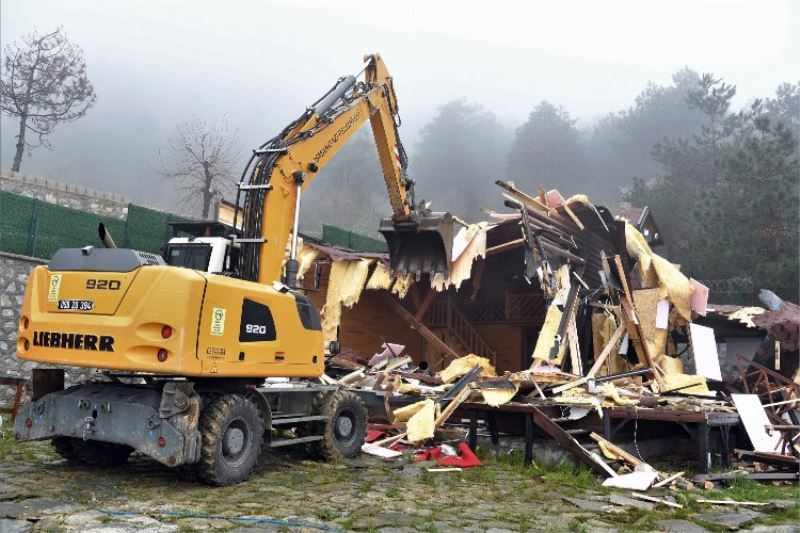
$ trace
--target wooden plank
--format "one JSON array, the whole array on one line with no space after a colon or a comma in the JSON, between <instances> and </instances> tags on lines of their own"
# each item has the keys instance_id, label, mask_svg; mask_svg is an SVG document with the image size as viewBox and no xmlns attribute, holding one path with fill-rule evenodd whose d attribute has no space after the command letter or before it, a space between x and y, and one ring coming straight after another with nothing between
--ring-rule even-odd
<instances>
[{"instance_id":1,"label":"wooden plank","mask_svg":"<svg viewBox=\"0 0 800 533\"><path fill-rule=\"evenodd\" d=\"M537 198L532 197L519 190L510 183L498 180L494 183L505 190L509 196L531 209L544 212L549 214L552 210L550 209Z\"/></svg>"},{"instance_id":2,"label":"wooden plank","mask_svg":"<svg viewBox=\"0 0 800 533\"><path fill-rule=\"evenodd\" d=\"M577 216L565 202L563 205L564 210L567 214L581 231L582 231L586 228Z\"/></svg>"},{"instance_id":3,"label":"wooden plank","mask_svg":"<svg viewBox=\"0 0 800 533\"><path fill-rule=\"evenodd\" d=\"M638 354L642 354L648 367L653 369L653 375L658 385L660 390L666 390L667 387L649 351L647 343L643 341L640 325L633 322L624 312L623 316L628 327L628 332L632 343ZM629 306L633 309L633 298L628 283L626 274L623 268L622 262L619 255L614 255L614 262L622 284L623 292Z\"/></svg>"},{"instance_id":4,"label":"wooden plank","mask_svg":"<svg viewBox=\"0 0 800 533\"><path fill-rule=\"evenodd\" d=\"M579 375L583 375L583 369L579 345L577 328L576 323L576 313L574 309L568 327L568 344L570 352L570 359L572 367L572 373Z\"/></svg>"},{"instance_id":5,"label":"wooden plank","mask_svg":"<svg viewBox=\"0 0 800 533\"><path fill-rule=\"evenodd\" d=\"M456 352L429 329L421 323L391 295L387 292L383 296L392 309L396 311L398 315L406 321L412 329L416 331L437 348L454 358L462 357Z\"/></svg>"},{"instance_id":6,"label":"wooden plank","mask_svg":"<svg viewBox=\"0 0 800 533\"><path fill-rule=\"evenodd\" d=\"M665 479L653 485L653 488L658 488L662 486L666 485L676 480L681 477L682 477L685 472L681 471L668 477Z\"/></svg>"},{"instance_id":7,"label":"wooden plank","mask_svg":"<svg viewBox=\"0 0 800 533\"><path fill-rule=\"evenodd\" d=\"M524 238L519 238L502 244L491 247L486 249L486 257L497 254L524 246L525 242Z\"/></svg>"},{"instance_id":8,"label":"wooden plank","mask_svg":"<svg viewBox=\"0 0 800 533\"><path fill-rule=\"evenodd\" d=\"M428 292L423 300L420 304L414 316L414 317L418 322L422 321L430 306L433 302L437 294L435 290L429 288Z\"/></svg>"},{"instance_id":9,"label":"wooden plank","mask_svg":"<svg viewBox=\"0 0 800 533\"><path fill-rule=\"evenodd\" d=\"M625 325L620 325L615 332L601 353L597 358L588 373L583 377L579 379L552 389L552 393L556 394L584 384L591 378L594 377L599 369L608 357L614 347L621 337L625 329Z\"/></svg>"},{"instance_id":10,"label":"wooden plank","mask_svg":"<svg viewBox=\"0 0 800 533\"><path fill-rule=\"evenodd\" d=\"M530 409L533 415L534 423L563 447L569 451L577 458L587 466L594 471L601 474L607 474L609 467L598 457L582 446L581 444L554 422L535 406L531 405ZM603 462L603 467L598 462L598 461Z\"/></svg>"},{"instance_id":11,"label":"wooden plank","mask_svg":"<svg viewBox=\"0 0 800 533\"><path fill-rule=\"evenodd\" d=\"M636 492L632 492L630 495L635 498L659 504L678 509L683 509L683 505L675 503L665 500L649 496Z\"/></svg>"}]
</instances>

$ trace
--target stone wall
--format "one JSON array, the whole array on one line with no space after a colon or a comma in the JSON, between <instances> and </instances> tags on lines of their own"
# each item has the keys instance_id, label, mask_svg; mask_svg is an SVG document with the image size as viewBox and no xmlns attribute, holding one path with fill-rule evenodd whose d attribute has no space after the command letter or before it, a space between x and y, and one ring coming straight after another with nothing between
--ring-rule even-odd
<instances>
[{"instance_id":1,"label":"stone wall","mask_svg":"<svg viewBox=\"0 0 800 533\"><path fill-rule=\"evenodd\" d=\"M16 346L20 308L22 303L28 276L35 266L46 263L42 260L8 253L0 252L0 376L30 378L31 370L38 365L30 361L20 361L16 356ZM88 377L90 369L68 369L65 381L70 382ZM13 389L0 386L0 405L6 406L13 397Z\"/></svg>"},{"instance_id":2,"label":"stone wall","mask_svg":"<svg viewBox=\"0 0 800 533\"><path fill-rule=\"evenodd\" d=\"M18 327L19 313L28 276L32 268L44 262L37 259L0 252L0 375L8 377L27 377L34 365L30 362L22 362L16 358L16 344ZM13 390L7 387L0 387L0 403L3 403L13 396Z\"/></svg>"},{"instance_id":3,"label":"stone wall","mask_svg":"<svg viewBox=\"0 0 800 533\"><path fill-rule=\"evenodd\" d=\"M80 210L85 212L124 219L127 214L130 199L121 195L101 191L53 180L38 178L10 172L0 172L0 190L11 192L38 199L49 203Z\"/></svg>"}]
</instances>

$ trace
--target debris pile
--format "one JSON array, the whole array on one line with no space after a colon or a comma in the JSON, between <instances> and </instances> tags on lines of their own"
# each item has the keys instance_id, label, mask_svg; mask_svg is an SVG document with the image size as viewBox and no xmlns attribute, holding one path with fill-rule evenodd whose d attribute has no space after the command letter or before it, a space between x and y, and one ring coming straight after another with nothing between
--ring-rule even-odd
<instances>
[{"instance_id":1,"label":"debris pile","mask_svg":"<svg viewBox=\"0 0 800 533\"><path fill-rule=\"evenodd\" d=\"M470 463L459 443L466 438L474 447L477 419L487 422L494 442L500 436L495 417L504 416L504 432L526 436L526 460L536 432L550 438L594 470L608 477L607 485L643 490L653 486L693 486L681 473L661 472L610 441L630 420L651 422L689 433L697 449L700 473L707 472L714 454L726 467L734 454L731 435L742 423L754 450L734 450L738 456L772 468L773 479L797 479L800 393L796 362L800 316L797 306L768 293L763 298L766 308L735 308L708 303L709 289L652 250L662 239L646 208L628 217L616 217L581 194L567 199L555 190L530 196L508 182L497 181L511 213L487 212L494 221L465 227L455 239L451 275L419 280L392 274L380 254L333 257L323 314L326 340L335 340L342 321L341 308L356 305L364 288L392 294L383 301L440 356L437 373L425 356L385 340L379 352L370 357L346 350L328 358L329 375L323 380L380 396L383 408L378 416L387 422L364 451L387 457L405 447L424 447L436 442L454 443L461 452L440 446L425 457L455 457ZM525 368L502 368L498 363L505 354L483 338L474 323L530 324L538 304L543 311ZM490 269L511 268L511 278L527 282L527 294L505 292L505 307L498 310L497 294L485 286L502 276ZM448 430L444 425L458 426L469 418L469 435ZM743 340L754 341L752 353L740 353ZM730 335L732 321L749 331ZM726 361L735 357L739 373L732 374ZM493 261L503 253L519 262ZM465 312L453 307L459 301L472 308ZM435 304L440 303L446 315L441 321ZM415 311L401 302L414 299ZM301 262L301 271L309 270L311 262ZM592 430L603 426L604 436Z\"/></svg>"}]
</instances>

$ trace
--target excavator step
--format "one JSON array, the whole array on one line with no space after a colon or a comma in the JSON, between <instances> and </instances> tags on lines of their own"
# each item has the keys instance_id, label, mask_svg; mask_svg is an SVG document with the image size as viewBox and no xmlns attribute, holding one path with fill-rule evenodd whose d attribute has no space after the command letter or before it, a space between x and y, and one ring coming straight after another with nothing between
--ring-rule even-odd
<instances>
[{"instance_id":1,"label":"excavator step","mask_svg":"<svg viewBox=\"0 0 800 533\"><path fill-rule=\"evenodd\" d=\"M269 443L270 448L274 448L304 443L318 441L324 438L321 434L316 436L310 436L294 438L276 440Z\"/></svg>"},{"instance_id":2,"label":"excavator step","mask_svg":"<svg viewBox=\"0 0 800 533\"><path fill-rule=\"evenodd\" d=\"M272 418L272 426L279 425L287 425L307 422L320 421L326 420L328 416L322 415L311 415L307 416L285 417Z\"/></svg>"}]
</instances>

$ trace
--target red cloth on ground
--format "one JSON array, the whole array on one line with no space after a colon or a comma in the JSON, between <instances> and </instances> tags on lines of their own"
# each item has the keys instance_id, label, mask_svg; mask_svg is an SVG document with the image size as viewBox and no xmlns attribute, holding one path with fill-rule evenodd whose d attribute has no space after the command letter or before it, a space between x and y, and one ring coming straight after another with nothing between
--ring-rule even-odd
<instances>
[{"instance_id":1,"label":"red cloth on ground","mask_svg":"<svg viewBox=\"0 0 800 533\"><path fill-rule=\"evenodd\" d=\"M437 463L442 466L466 468L481 466L480 459L476 456L465 442L460 442L458 448L461 456L445 456L437 458Z\"/></svg>"},{"instance_id":2,"label":"red cloth on ground","mask_svg":"<svg viewBox=\"0 0 800 533\"><path fill-rule=\"evenodd\" d=\"M425 461L433 459L438 459L442 455L440 447L435 447L423 450L422 450L415 455L415 461Z\"/></svg>"},{"instance_id":3,"label":"red cloth on ground","mask_svg":"<svg viewBox=\"0 0 800 533\"><path fill-rule=\"evenodd\" d=\"M385 432L380 430L370 429L367 433L365 440L365 442L369 443L373 442L377 440L386 434Z\"/></svg>"}]
</instances>

